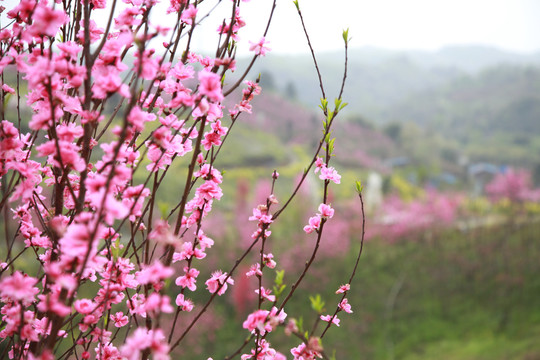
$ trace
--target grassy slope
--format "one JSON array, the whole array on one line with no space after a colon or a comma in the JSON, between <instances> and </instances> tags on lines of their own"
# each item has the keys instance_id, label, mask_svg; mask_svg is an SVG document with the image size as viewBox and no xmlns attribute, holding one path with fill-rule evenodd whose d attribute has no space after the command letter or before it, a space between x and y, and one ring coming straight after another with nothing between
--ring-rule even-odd
<instances>
[{"instance_id":1,"label":"grassy slope","mask_svg":"<svg viewBox=\"0 0 540 360\"><path fill-rule=\"evenodd\" d=\"M390 245L371 243L367 245L358 280L361 290L351 297L366 331L359 340L365 353L352 350L344 358L406 359L531 359L540 357L540 347L536 344L540 330L540 309L537 305L540 292L540 282L537 275L539 268L537 260L540 250L537 236L539 224L511 230L509 226L497 228L478 230L473 233L442 232L423 239Z\"/></svg>"},{"instance_id":2,"label":"grassy slope","mask_svg":"<svg viewBox=\"0 0 540 360\"><path fill-rule=\"evenodd\" d=\"M337 359L406 359L410 360L431 359L481 359L500 360L540 358L538 339L540 332L540 308L537 303L540 294L538 233L539 223L515 228L509 225L463 233L456 231L442 231L414 236L394 244L376 240L366 243L358 274L348 298L355 312L351 315L340 313L341 327L332 329L323 341L329 355L335 350ZM309 276L298 291L296 299L287 306L288 317L304 317L304 329L311 329L315 315L309 305L308 295L320 292L327 305L326 313L331 312L338 298L333 292L348 274L358 248L358 239L346 256L319 260L317 271ZM221 303L219 313L225 326L215 334L215 340L204 346L209 351L202 354L222 358L238 346L246 334L239 326L234 327L226 319L242 319L231 304ZM279 328L270 339L277 349L290 356L288 349L298 343L298 339L285 337ZM289 282L295 277L292 270L286 273L285 280ZM276 239L283 237L278 231ZM190 358L201 358L201 354Z\"/></svg>"}]
</instances>

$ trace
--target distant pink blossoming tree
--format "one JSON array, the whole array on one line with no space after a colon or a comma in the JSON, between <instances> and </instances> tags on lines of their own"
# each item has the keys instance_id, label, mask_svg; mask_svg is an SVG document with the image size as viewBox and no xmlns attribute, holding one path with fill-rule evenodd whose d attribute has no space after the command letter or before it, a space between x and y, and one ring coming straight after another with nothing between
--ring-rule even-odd
<instances>
[{"instance_id":1,"label":"distant pink blossoming tree","mask_svg":"<svg viewBox=\"0 0 540 360\"><path fill-rule=\"evenodd\" d=\"M527 170L510 168L505 171L497 174L486 186L485 191L491 199L497 201L505 199L512 202L535 201L540 200L540 189L533 189L531 173Z\"/></svg>"}]
</instances>

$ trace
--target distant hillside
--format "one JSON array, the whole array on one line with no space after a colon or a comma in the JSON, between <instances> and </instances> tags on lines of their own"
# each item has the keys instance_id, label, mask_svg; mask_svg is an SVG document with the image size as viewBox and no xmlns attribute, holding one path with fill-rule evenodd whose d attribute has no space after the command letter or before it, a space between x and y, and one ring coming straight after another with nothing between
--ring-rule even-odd
<instances>
[{"instance_id":1,"label":"distant hillside","mask_svg":"<svg viewBox=\"0 0 540 360\"><path fill-rule=\"evenodd\" d=\"M228 147L223 150L227 153L223 156L227 165L241 164L262 165L281 165L298 160L292 149L307 148L313 151L318 145L322 129L322 118L320 112L310 109L298 102L284 97L279 93L266 89L253 100L253 115L242 115L236 129L232 132ZM353 118L339 117L334 126L333 136L340 140L336 142L336 161L342 165L353 168L381 169L383 159L400 155L400 150L393 139L382 131L365 122L360 118Z\"/></svg>"},{"instance_id":2,"label":"distant hillside","mask_svg":"<svg viewBox=\"0 0 540 360\"><path fill-rule=\"evenodd\" d=\"M342 114L349 117L359 116L381 128L393 123L411 123L418 124L431 134L439 136L451 147L472 160L492 161L502 163L530 165L538 161L532 157L532 151L540 151L540 95L540 53L526 55L506 52L491 48L476 46L447 47L435 52L410 51L399 52L370 48L355 49L350 52L348 73L344 99L350 104ZM311 58L307 56L269 56L259 63L252 73L262 73L261 81L266 89L306 105L311 108L316 108L321 96L317 77ZM322 53L318 58L326 92L329 98L337 95L343 74L343 53Z\"/></svg>"},{"instance_id":3,"label":"distant hillside","mask_svg":"<svg viewBox=\"0 0 540 360\"><path fill-rule=\"evenodd\" d=\"M412 122L456 140L462 145L463 149L474 157L483 160L513 162L520 164L531 164L538 161L533 154L540 152L540 67L506 66L494 67L473 76L462 76L444 86L410 95L400 103L385 110L380 120L400 122Z\"/></svg>"},{"instance_id":4,"label":"distant hillside","mask_svg":"<svg viewBox=\"0 0 540 360\"><path fill-rule=\"evenodd\" d=\"M391 51L368 47L351 50L349 54L349 69L345 96L350 105L347 110L348 113L358 113L376 121L381 117L383 110L402 101L414 93L434 89L466 75L474 75L488 68L504 64L509 65L527 65L540 66L540 53L528 55L507 52L492 48L479 46L456 46L444 48L436 52L418 51ZM269 81L278 90L284 93L294 87L299 100L311 106L317 106L321 96L318 81L311 57L307 55L295 56L269 56L256 64L251 74L263 73L263 81ZM328 97L336 96L342 80L344 58L342 53L333 52L318 54L319 64L325 85Z\"/></svg>"},{"instance_id":5,"label":"distant hillside","mask_svg":"<svg viewBox=\"0 0 540 360\"><path fill-rule=\"evenodd\" d=\"M381 109L400 101L409 94L443 84L461 75L463 71L447 68L427 68L417 64L404 55L397 55L381 58L381 62L373 62L355 57L350 59L345 90L345 100L351 105L347 108L346 113L359 113L370 118L377 118L380 114ZM289 88L293 87L299 100L310 106L318 106L321 93L316 72L311 59L304 56L298 57L274 57L266 59L254 69L254 73L262 73L262 81L270 82L277 90L284 92ZM343 75L343 55L335 54L337 56L322 55L319 63L327 96L331 100L338 95Z\"/></svg>"},{"instance_id":6,"label":"distant hillside","mask_svg":"<svg viewBox=\"0 0 540 360\"><path fill-rule=\"evenodd\" d=\"M540 98L540 68L531 67L499 66L484 71L474 76L464 75L438 88L411 94L398 104L385 110L382 120L387 121L391 120L410 121L429 127L434 127L454 133L464 133L473 127L490 135L500 130L508 131L515 133L533 131L540 131L540 112L537 112L537 105Z\"/></svg>"},{"instance_id":7,"label":"distant hillside","mask_svg":"<svg viewBox=\"0 0 540 360\"><path fill-rule=\"evenodd\" d=\"M405 57L409 59L414 63L427 68L435 68L448 67L472 73L480 71L486 68L502 64L527 65L535 64L540 66L540 52L529 54L523 54L505 51L492 47L477 45L457 45L455 46L448 46L435 51L426 51L416 50L398 51L388 50L372 47L363 47L350 50L349 55L351 61L369 64L381 63L391 58L400 57ZM339 58L341 54L337 52L328 53L322 54L321 58L326 59Z\"/></svg>"},{"instance_id":8,"label":"distant hillside","mask_svg":"<svg viewBox=\"0 0 540 360\"><path fill-rule=\"evenodd\" d=\"M505 51L491 47L481 46L453 46L442 48L440 51L432 52L410 51L405 54L414 62L427 67L453 67L473 74L488 68L503 64L510 65L540 65L540 53L528 54L521 54Z\"/></svg>"}]
</instances>

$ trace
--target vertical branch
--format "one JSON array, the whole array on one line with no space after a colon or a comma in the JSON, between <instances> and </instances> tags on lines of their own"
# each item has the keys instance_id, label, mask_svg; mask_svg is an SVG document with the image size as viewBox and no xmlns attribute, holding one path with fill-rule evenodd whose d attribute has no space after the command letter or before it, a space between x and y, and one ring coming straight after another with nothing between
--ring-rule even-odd
<instances>
[{"instance_id":1,"label":"vertical branch","mask_svg":"<svg viewBox=\"0 0 540 360\"><path fill-rule=\"evenodd\" d=\"M355 265L348 280L348 284L351 284L355 276L363 250L365 235L365 209L362 195L361 191L358 191L358 195L360 203L361 208L362 224L362 231L361 235L360 248L356 260ZM341 310L337 307L332 317L323 331L320 337L322 339L332 324L332 320L336 317L338 312ZM342 296L340 303L346 298L348 291L345 291Z\"/></svg>"}]
</instances>

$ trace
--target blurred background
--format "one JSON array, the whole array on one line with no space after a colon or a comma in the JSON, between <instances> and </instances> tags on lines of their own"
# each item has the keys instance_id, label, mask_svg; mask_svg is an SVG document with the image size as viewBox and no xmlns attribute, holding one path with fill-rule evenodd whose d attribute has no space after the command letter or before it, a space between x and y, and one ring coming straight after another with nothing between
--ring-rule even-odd
<instances>
[{"instance_id":1,"label":"blurred background","mask_svg":"<svg viewBox=\"0 0 540 360\"><path fill-rule=\"evenodd\" d=\"M342 30L350 27L349 71L343 100L349 103L335 124L336 156L331 161L343 177L341 185L330 186L336 215L328 224L316 270L305 280L288 316L303 319L305 329L310 329L316 317L307 295L320 292L329 313L335 308L337 287L347 278L360 245L361 218L353 183L357 179L363 180L367 214L366 243L359 270L349 297L354 314L341 314L341 328L332 330L324 343L330 355L335 349L336 359L540 359L540 243L540 21L540 1L317 1L299 0L317 56L330 104L339 91L344 65ZM249 75L253 79L260 73L263 92L254 102L252 116L241 119L218 165L225 171L225 195L205 230L219 240L223 254L214 260L217 267L234 259L249 242L254 226L246 221L255 205L264 202L270 190L272 169L280 171L276 193L278 200L283 200L299 177L321 133L320 94L316 73L292 2L278 2L275 17L267 38L273 51L259 61ZM315 241L301 230L321 201L321 181L313 174L298 201L274 227L269 245L289 285L301 271ZM225 355L236 349L241 328L234 328L227 319L243 320L257 300L250 290L257 286L238 274L231 299L223 299L208 322L210 338L198 344L201 354ZM243 3L245 18L267 13L272 1ZM253 22L241 38L257 41L265 26ZM279 335L271 342L288 355L287 346L295 346L298 340ZM239 69L249 60L239 59Z\"/></svg>"}]
</instances>

